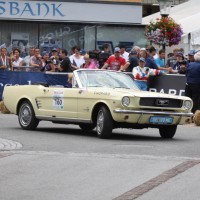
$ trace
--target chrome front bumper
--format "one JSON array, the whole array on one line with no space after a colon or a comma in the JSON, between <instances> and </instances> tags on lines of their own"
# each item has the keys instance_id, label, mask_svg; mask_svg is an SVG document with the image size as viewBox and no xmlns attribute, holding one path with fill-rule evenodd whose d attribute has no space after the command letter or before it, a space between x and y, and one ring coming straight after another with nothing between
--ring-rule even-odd
<instances>
[{"instance_id":1,"label":"chrome front bumper","mask_svg":"<svg viewBox=\"0 0 200 200\"><path fill-rule=\"evenodd\" d=\"M191 117L195 114L191 113L185 113L179 112L181 113L177 112L176 113L172 112L168 112L158 111L154 111L138 110L126 110L116 109L115 108L114 113L127 114L139 114L144 115L142 114L158 115L164 115L168 116L170 115L174 116L187 117Z\"/></svg>"}]
</instances>

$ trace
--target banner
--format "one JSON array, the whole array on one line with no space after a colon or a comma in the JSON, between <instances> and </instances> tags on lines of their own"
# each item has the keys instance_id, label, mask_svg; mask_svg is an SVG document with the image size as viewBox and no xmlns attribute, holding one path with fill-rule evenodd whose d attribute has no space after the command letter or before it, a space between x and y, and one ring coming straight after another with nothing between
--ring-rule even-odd
<instances>
[{"instance_id":1,"label":"banner","mask_svg":"<svg viewBox=\"0 0 200 200\"><path fill-rule=\"evenodd\" d=\"M64 87L68 87L68 74L59 74L57 73L53 74L48 74L40 72L26 72L20 71L22 72L14 71L0 71L0 101L2 100L2 96L4 88L4 87L8 86L17 85L30 85L36 83L46 83L49 85L63 85Z\"/></svg>"}]
</instances>

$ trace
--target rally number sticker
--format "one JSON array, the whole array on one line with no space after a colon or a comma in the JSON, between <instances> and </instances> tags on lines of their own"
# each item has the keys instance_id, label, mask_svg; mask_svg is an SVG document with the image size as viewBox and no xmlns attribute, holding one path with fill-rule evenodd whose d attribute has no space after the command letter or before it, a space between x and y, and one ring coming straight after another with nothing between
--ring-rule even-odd
<instances>
[{"instance_id":1,"label":"rally number sticker","mask_svg":"<svg viewBox=\"0 0 200 200\"><path fill-rule=\"evenodd\" d=\"M64 91L60 90L55 90L53 94L53 108L56 109L63 109L64 107Z\"/></svg>"}]
</instances>

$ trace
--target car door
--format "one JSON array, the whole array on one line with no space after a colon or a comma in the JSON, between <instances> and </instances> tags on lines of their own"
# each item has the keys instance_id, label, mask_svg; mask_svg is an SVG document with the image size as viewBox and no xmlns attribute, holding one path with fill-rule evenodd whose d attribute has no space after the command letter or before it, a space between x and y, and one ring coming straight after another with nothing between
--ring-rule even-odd
<instances>
[{"instance_id":1,"label":"car door","mask_svg":"<svg viewBox=\"0 0 200 200\"><path fill-rule=\"evenodd\" d=\"M43 93L40 98L39 96L36 100L37 103L40 111L40 115L43 116L47 116L57 118L63 118L76 119L77 117L77 100L78 90L77 88L51 87L47 87L43 89Z\"/></svg>"}]
</instances>

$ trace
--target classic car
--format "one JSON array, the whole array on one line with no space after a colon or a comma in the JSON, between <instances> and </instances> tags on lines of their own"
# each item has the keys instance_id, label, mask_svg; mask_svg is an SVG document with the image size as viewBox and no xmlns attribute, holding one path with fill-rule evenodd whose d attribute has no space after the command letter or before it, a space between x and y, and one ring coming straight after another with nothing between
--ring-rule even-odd
<instances>
[{"instance_id":1,"label":"classic car","mask_svg":"<svg viewBox=\"0 0 200 200\"><path fill-rule=\"evenodd\" d=\"M68 124L75 124L85 131L92 131L96 126L97 137L104 138L109 138L112 134L112 130L116 128L131 128L135 129L152 128L158 128L161 138L171 138L175 135L178 125L186 124L186 120L190 119L192 115L191 110L193 103L190 98L183 96L178 96L145 91L140 91L131 77L124 73L120 72L105 70L97 70L81 69L73 72L71 76L71 85L66 87L62 86L52 86L45 83L35 83L31 85L8 86L4 88L3 97L3 102L10 112L18 115L19 124L23 129L28 130L36 129L41 120L52 121L53 123Z\"/></svg>"}]
</instances>

